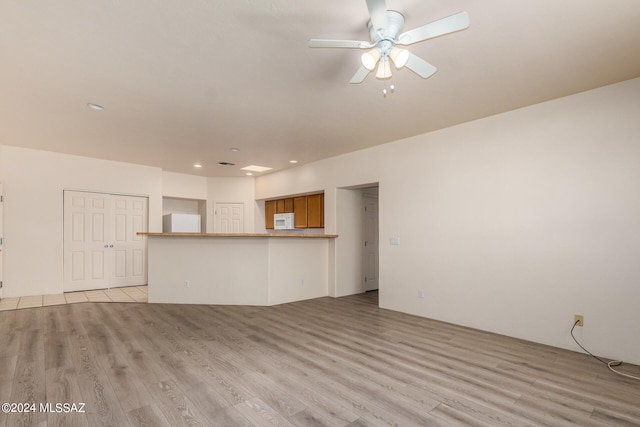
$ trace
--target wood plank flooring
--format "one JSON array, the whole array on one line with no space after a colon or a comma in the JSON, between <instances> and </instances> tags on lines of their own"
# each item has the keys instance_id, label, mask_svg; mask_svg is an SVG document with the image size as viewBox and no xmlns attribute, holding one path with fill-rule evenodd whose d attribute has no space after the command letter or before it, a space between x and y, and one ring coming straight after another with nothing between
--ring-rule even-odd
<instances>
[{"instance_id":1,"label":"wood plank flooring","mask_svg":"<svg viewBox=\"0 0 640 427\"><path fill-rule=\"evenodd\" d=\"M269 307L182 305L92 302L0 312L0 402L36 403L36 412L0 414L0 426L177 426L181 425L224 426L450 426L454 425L503 426L591 426L640 425L640 382L612 374L604 365L585 355L381 309L375 292L336 299L323 298ZM55 403L84 404L84 412L55 413ZM625 364L621 369L638 376L640 367ZM40 411L39 403L52 405L49 411Z\"/></svg>"}]
</instances>

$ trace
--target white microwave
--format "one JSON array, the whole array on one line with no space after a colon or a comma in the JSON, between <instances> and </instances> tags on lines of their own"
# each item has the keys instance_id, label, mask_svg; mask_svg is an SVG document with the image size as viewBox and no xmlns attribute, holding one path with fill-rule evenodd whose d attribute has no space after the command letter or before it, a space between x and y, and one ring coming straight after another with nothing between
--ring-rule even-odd
<instances>
[{"instance_id":1,"label":"white microwave","mask_svg":"<svg viewBox=\"0 0 640 427\"><path fill-rule=\"evenodd\" d=\"M274 214L274 229L279 230L289 230L294 229L294 213L282 213L280 214Z\"/></svg>"}]
</instances>

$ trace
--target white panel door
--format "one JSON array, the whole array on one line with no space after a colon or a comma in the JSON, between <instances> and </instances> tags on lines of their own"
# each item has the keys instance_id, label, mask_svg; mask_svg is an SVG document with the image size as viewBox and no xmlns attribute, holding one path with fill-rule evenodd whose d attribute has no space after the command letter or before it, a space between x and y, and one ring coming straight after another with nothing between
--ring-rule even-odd
<instances>
[{"instance_id":1,"label":"white panel door","mask_svg":"<svg viewBox=\"0 0 640 427\"><path fill-rule=\"evenodd\" d=\"M378 289L378 266L379 262L378 243L378 198L368 196L364 196L364 230L365 244L364 259L364 287L365 291L369 291Z\"/></svg>"},{"instance_id":2,"label":"white panel door","mask_svg":"<svg viewBox=\"0 0 640 427\"><path fill-rule=\"evenodd\" d=\"M112 195L111 200L111 237L109 246L113 253L113 263L110 267L109 280L109 287L143 285L147 283L146 252L146 237L135 234L147 230L147 198L128 196L122 196Z\"/></svg>"},{"instance_id":3,"label":"white panel door","mask_svg":"<svg viewBox=\"0 0 640 427\"><path fill-rule=\"evenodd\" d=\"M64 191L64 292L147 284L146 259L146 238L136 235L137 231L147 231L147 197L121 196L97 193Z\"/></svg>"},{"instance_id":4,"label":"white panel door","mask_svg":"<svg viewBox=\"0 0 640 427\"><path fill-rule=\"evenodd\" d=\"M240 233L244 232L244 203L216 203L215 214L216 219L215 224L215 232L222 233Z\"/></svg>"},{"instance_id":5,"label":"white panel door","mask_svg":"<svg viewBox=\"0 0 640 427\"><path fill-rule=\"evenodd\" d=\"M108 195L96 193L69 192L64 191L64 292L92 289L107 288L108 284L106 272L109 244L107 240L108 234L107 226L108 222L107 217L109 208L107 199Z\"/></svg>"}]
</instances>

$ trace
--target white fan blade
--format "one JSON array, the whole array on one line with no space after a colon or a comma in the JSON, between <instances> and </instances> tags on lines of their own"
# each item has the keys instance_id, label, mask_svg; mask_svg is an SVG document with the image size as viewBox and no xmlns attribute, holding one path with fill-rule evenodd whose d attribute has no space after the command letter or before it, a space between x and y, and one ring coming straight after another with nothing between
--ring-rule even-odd
<instances>
[{"instance_id":1,"label":"white fan blade","mask_svg":"<svg viewBox=\"0 0 640 427\"><path fill-rule=\"evenodd\" d=\"M343 40L334 40L316 39L312 39L308 41L308 46L314 48L360 48L364 49L373 47L373 43L363 41Z\"/></svg>"},{"instance_id":2,"label":"white fan blade","mask_svg":"<svg viewBox=\"0 0 640 427\"><path fill-rule=\"evenodd\" d=\"M357 72L354 75L350 81L351 84L357 84L362 82L366 78L369 73L369 70L363 66L361 66Z\"/></svg>"},{"instance_id":3,"label":"white fan blade","mask_svg":"<svg viewBox=\"0 0 640 427\"><path fill-rule=\"evenodd\" d=\"M438 69L421 58L411 53L410 52L409 58L405 66L407 68L414 72L423 78L427 78L434 74Z\"/></svg>"},{"instance_id":4,"label":"white fan blade","mask_svg":"<svg viewBox=\"0 0 640 427\"><path fill-rule=\"evenodd\" d=\"M389 25L388 20L386 3L385 0L366 0L367 6L373 27L377 31L382 29L385 34L386 34Z\"/></svg>"},{"instance_id":5,"label":"white fan blade","mask_svg":"<svg viewBox=\"0 0 640 427\"><path fill-rule=\"evenodd\" d=\"M404 45L408 45L468 28L469 24L469 16L467 12L460 12L458 13L424 25L408 31L400 35L396 44Z\"/></svg>"}]
</instances>

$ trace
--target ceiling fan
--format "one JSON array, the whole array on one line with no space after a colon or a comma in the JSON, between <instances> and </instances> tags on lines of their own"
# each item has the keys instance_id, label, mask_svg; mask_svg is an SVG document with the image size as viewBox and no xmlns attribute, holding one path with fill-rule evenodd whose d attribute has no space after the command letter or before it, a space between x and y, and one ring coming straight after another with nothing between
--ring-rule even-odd
<instances>
[{"instance_id":1,"label":"ceiling fan","mask_svg":"<svg viewBox=\"0 0 640 427\"><path fill-rule=\"evenodd\" d=\"M361 83L377 65L376 78L381 79L387 79L392 76L390 62L398 69L406 67L423 78L428 78L438 70L434 66L405 49L399 48L395 45L405 46L465 29L469 26L469 17L467 12L461 12L429 23L408 31L402 32L404 25L404 16L399 12L387 9L385 0L366 0L370 18L368 26L371 41L312 39L308 42L309 47L316 48L347 48L370 49L361 56L362 65L352 78L349 83Z\"/></svg>"}]
</instances>

